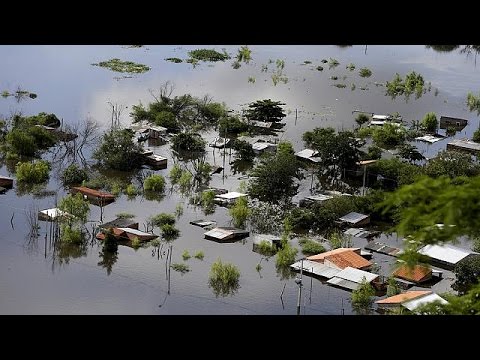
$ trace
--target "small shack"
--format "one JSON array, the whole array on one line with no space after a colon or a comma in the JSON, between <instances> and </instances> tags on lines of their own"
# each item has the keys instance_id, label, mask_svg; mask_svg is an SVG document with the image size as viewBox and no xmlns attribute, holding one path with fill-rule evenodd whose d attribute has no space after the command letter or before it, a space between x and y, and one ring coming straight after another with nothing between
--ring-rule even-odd
<instances>
[{"instance_id":1,"label":"small shack","mask_svg":"<svg viewBox=\"0 0 480 360\"><path fill-rule=\"evenodd\" d=\"M231 140L232 139L228 138L216 137L209 145L210 147L219 148L223 148L229 145Z\"/></svg>"},{"instance_id":2,"label":"small shack","mask_svg":"<svg viewBox=\"0 0 480 360\"><path fill-rule=\"evenodd\" d=\"M203 220L196 220L194 221L190 221L190 224L196 226L200 226L198 227L204 228L216 225L216 223L215 221Z\"/></svg>"},{"instance_id":3,"label":"small shack","mask_svg":"<svg viewBox=\"0 0 480 360\"><path fill-rule=\"evenodd\" d=\"M158 235L151 233L144 232L139 230L126 227L125 228L113 227L112 230L114 237L118 240L124 240L131 241L137 238L143 242L152 240L158 237ZM96 235L97 239L101 240L105 240L105 235L102 231Z\"/></svg>"},{"instance_id":4,"label":"small shack","mask_svg":"<svg viewBox=\"0 0 480 360\"><path fill-rule=\"evenodd\" d=\"M236 199L246 196L246 194L237 192L227 192L227 193L216 195L214 199L214 202L220 205L227 206L227 205L231 205L235 203Z\"/></svg>"},{"instance_id":5,"label":"small shack","mask_svg":"<svg viewBox=\"0 0 480 360\"><path fill-rule=\"evenodd\" d=\"M466 127L468 123L468 120L464 119L445 116L441 116L440 119L440 129L447 129L448 127L452 127L459 131Z\"/></svg>"},{"instance_id":6,"label":"small shack","mask_svg":"<svg viewBox=\"0 0 480 360\"><path fill-rule=\"evenodd\" d=\"M163 169L167 168L167 158L159 155L157 154L152 154L145 157L145 160L148 165L157 169Z\"/></svg>"},{"instance_id":7,"label":"small shack","mask_svg":"<svg viewBox=\"0 0 480 360\"><path fill-rule=\"evenodd\" d=\"M258 252L258 248L262 242L267 242L270 246L271 247L278 249L281 247L281 238L277 236L269 234L258 234L253 237L253 250L254 252Z\"/></svg>"},{"instance_id":8,"label":"small shack","mask_svg":"<svg viewBox=\"0 0 480 360\"><path fill-rule=\"evenodd\" d=\"M478 256L479 254L470 250L465 249L461 248L448 244L442 245L427 245L423 247L418 251L420 254L428 256L430 259L431 263L438 265L438 266L449 270L454 268L457 263L466 258L470 256Z\"/></svg>"},{"instance_id":9,"label":"small shack","mask_svg":"<svg viewBox=\"0 0 480 360\"><path fill-rule=\"evenodd\" d=\"M93 204L101 206L107 205L115 201L115 196L107 192L100 191L86 187L80 186L82 187L73 187L69 190L73 193L81 193L84 197L86 199Z\"/></svg>"},{"instance_id":10,"label":"small shack","mask_svg":"<svg viewBox=\"0 0 480 360\"><path fill-rule=\"evenodd\" d=\"M13 183L14 179L9 177L1 176L0 177L0 186L4 188L9 189L13 187Z\"/></svg>"},{"instance_id":11,"label":"small shack","mask_svg":"<svg viewBox=\"0 0 480 360\"><path fill-rule=\"evenodd\" d=\"M139 225L139 223L134 221L133 219L125 218L117 218L113 220L99 225L97 226L102 229L117 228L125 228L138 229Z\"/></svg>"},{"instance_id":12,"label":"small shack","mask_svg":"<svg viewBox=\"0 0 480 360\"><path fill-rule=\"evenodd\" d=\"M368 272L350 267L348 267L337 273L334 277L327 281L328 284L339 287L349 290L356 290L360 285L364 279L369 283L375 282L379 277L379 275Z\"/></svg>"},{"instance_id":13,"label":"small shack","mask_svg":"<svg viewBox=\"0 0 480 360\"><path fill-rule=\"evenodd\" d=\"M470 140L460 139L455 139L453 140L447 144L447 150L460 151L472 154L473 155L478 156L480 153L480 144Z\"/></svg>"},{"instance_id":14,"label":"small shack","mask_svg":"<svg viewBox=\"0 0 480 360\"><path fill-rule=\"evenodd\" d=\"M302 207L307 207L314 204L315 203L321 203L333 198L333 195L317 194L313 195L307 196L299 201L299 206Z\"/></svg>"},{"instance_id":15,"label":"small shack","mask_svg":"<svg viewBox=\"0 0 480 360\"><path fill-rule=\"evenodd\" d=\"M355 212L351 212L339 218L339 221L343 223L349 224L351 226L355 227L359 227L367 225L370 223L370 216L368 215L362 214Z\"/></svg>"},{"instance_id":16,"label":"small shack","mask_svg":"<svg viewBox=\"0 0 480 360\"><path fill-rule=\"evenodd\" d=\"M415 283L422 283L427 281L432 278L432 269L424 265L418 265L418 264L411 268L406 265L403 265L394 271L392 275L395 277Z\"/></svg>"},{"instance_id":17,"label":"small shack","mask_svg":"<svg viewBox=\"0 0 480 360\"><path fill-rule=\"evenodd\" d=\"M447 301L431 291L426 290L422 291L414 290L392 296L375 302L378 306L379 310L387 310L402 307L412 311L422 305L436 301L438 301L443 304L447 304Z\"/></svg>"},{"instance_id":18,"label":"small shack","mask_svg":"<svg viewBox=\"0 0 480 360\"><path fill-rule=\"evenodd\" d=\"M47 209L39 211L38 215L38 219L42 221L54 221L58 219L64 219L69 217L73 217L74 216L57 208L49 208L51 209Z\"/></svg>"},{"instance_id":19,"label":"small shack","mask_svg":"<svg viewBox=\"0 0 480 360\"><path fill-rule=\"evenodd\" d=\"M277 144L273 144L268 142L258 141L252 144L252 148L256 156L266 152L273 153L275 152L277 148Z\"/></svg>"},{"instance_id":20,"label":"small shack","mask_svg":"<svg viewBox=\"0 0 480 360\"><path fill-rule=\"evenodd\" d=\"M249 236L249 232L245 230L231 227L217 227L213 229L204 233L205 239L221 242L233 242Z\"/></svg>"},{"instance_id":21,"label":"small shack","mask_svg":"<svg viewBox=\"0 0 480 360\"><path fill-rule=\"evenodd\" d=\"M317 163L321 161L320 157L318 157L318 151L317 151L310 149L304 149L294 154L300 160L306 161L314 163Z\"/></svg>"}]
</instances>

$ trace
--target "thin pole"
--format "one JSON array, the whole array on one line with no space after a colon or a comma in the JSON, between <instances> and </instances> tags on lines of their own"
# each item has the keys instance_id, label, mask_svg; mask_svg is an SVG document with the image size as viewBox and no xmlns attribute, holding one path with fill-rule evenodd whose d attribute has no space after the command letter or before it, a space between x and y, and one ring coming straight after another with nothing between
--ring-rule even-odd
<instances>
[{"instance_id":1,"label":"thin pole","mask_svg":"<svg viewBox=\"0 0 480 360\"><path fill-rule=\"evenodd\" d=\"M297 306L297 315L300 315L301 309L301 295L303 272L303 258L301 261L300 278L298 282L299 289L298 293Z\"/></svg>"},{"instance_id":2,"label":"thin pole","mask_svg":"<svg viewBox=\"0 0 480 360\"><path fill-rule=\"evenodd\" d=\"M363 181L362 191L362 195L365 195L365 191L366 177L366 165L364 165Z\"/></svg>"},{"instance_id":3,"label":"thin pole","mask_svg":"<svg viewBox=\"0 0 480 360\"><path fill-rule=\"evenodd\" d=\"M295 117L295 126L297 123L298 113L298 109L295 109L295 114L296 112Z\"/></svg>"}]
</instances>

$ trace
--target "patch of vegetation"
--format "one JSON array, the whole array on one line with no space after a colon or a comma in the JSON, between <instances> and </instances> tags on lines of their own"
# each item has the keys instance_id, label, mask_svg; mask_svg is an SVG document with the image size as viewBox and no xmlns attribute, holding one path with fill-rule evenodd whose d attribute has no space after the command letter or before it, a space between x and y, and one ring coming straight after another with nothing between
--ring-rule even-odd
<instances>
[{"instance_id":1,"label":"patch of vegetation","mask_svg":"<svg viewBox=\"0 0 480 360\"><path fill-rule=\"evenodd\" d=\"M167 223L168 224L163 224L161 227L162 235L165 239L170 240L172 240L178 237L180 233L180 230L176 228L172 225Z\"/></svg>"},{"instance_id":2,"label":"patch of vegetation","mask_svg":"<svg viewBox=\"0 0 480 360\"><path fill-rule=\"evenodd\" d=\"M367 282L365 276L360 285L357 289L352 292L352 305L353 309L359 313L363 314L367 314L370 312L374 297L375 291L371 284Z\"/></svg>"},{"instance_id":3,"label":"patch of vegetation","mask_svg":"<svg viewBox=\"0 0 480 360\"><path fill-rule=\"evenodd\" d=\"M467 104L469 108L470 111L477 111L477 114L480 114L480 95L478 96L476 96L472 93L470 91L467 95Z\"/></svg>"},{"instance_id":4,"label":"patch of vegetation","mask_svg":"<svg viewBox=\"0 0 480 360\"><path fill-rule=\"evenodd\" d=\"M246 219L247 220L251 213L251 211L248 206L248 201L245 195L244 197L236 198L235 204L229 209L229 213L232 218L234 226L242 228L245 226Z\"/></svg>"},{"instance_id":5,"label":"patch of vegetation","mask_svg":"<svg viewBox=\"0 0 480 360\"><path fill-rule=\"evenodd\" d=\"M332 250L334 249L341 248L345 248L352 247L353 243L351 237L351 236L343 234L343 233L336 231L332 233L331 233L329 237L328 236L328 241Z\"/></svg>"},{"instance_id":6,"label":"patch of vegetation","mask_svg":"<svg viewBox=\"0 0 480 360\"><path fill-rule=\"evenodd\" d=\"M289 266L295 262L295 256L297 255L298 251L297 249L293 247L287 242L283 246L277 253L276 263L276 267L285 267Z\"/></svg>"},{"instance_id":7,"label":"patch of vegetation","mask_svg":"<svg viewBox=\"0 0 480 360\"><path fill-rule=\"evenodd\" d=\"M276 246L265 240L262 240L257 246L257 252L266 257L274 256L277 252L277 250Z\"/></svg>"},{"instance_id":8,"label":"patch of vegetation","mask_svg":"<svg viewBox=\"0 0 480 360\"><path fill-rule=\"evenodd\" d=\"M406 133L404 128L387 123L382 126L374 129L373 132L372 137L375 144L376 145L383 148L391 148L395 147L404 143L406 139Z\"/></svg>"},{"instance_id":9,"label":"patch of vegetation","mask_svg":"<svg viewBox=\"0 0 480 360\"><path fill-rule=\"evenodd\" d=\"M254 77L248 77L248 82L254 84L256 82L256 78Z\"/></svg>"},{"instance_id":10,"label":"patch of vegetation","mask_svg":"<svg viewBox=\"0 0 480 360\"><path fill-rule=\"evenodd\" d=\"M321 66L317 66L316 69L318 71L322 71L325 69Z\"/></svg>"},{"instance_id":11,"label":"patch of vegetation","mask_svg":"<svg viewBox=\"0 0 480 360\"><path fill-rule=\"evenodd\" d=\"M223 61L230 59L230 56L226 53L225 49L223 53L217 52L216 50L212 49L198 49L188 52L189 57L198 61L208 61L212 62Z\"/></svg>"},{"instance_id":12,"label":"patch of vegetation","mask_svg":"<svg viewBox=\"0 0 480 360\"><path fill-rule=\"evenodd\" d=\"M142 246L141 241L136 235L131 241L132 248L136 250Z\"/></svg>"},{"instance_id":13,"label":"patch of vegetation","mask_svg":"<svg viewBox=\"0 0 480 360\"><path fill-rule=\"evenodd\" d=\"M20 182L30 184L39 184L45 182L49 179L49 173L51 169L50 165L47 161L41 160L37 160L39 161L29 162L17 163L15 169L17 181Z\"/></svg>"},{"instance_id":14,"label":"patch of vegetation","mask_svg":"<svg viewBox=\"0 0 480 360\"><path fill-rule=\"evenodd\" d=\"M190 269L188 265L181 263L173 263L172 262L171 267L174 271L180 272L182 275L190 271Z\"/></svg>"},{"instance_id":15,"label":"patch of vegetation","mask_svg":"<svg viewBox=\"0 0 480 360\"><path fill-rule=\"evenodd\" d=\"M120 212L122 213L118 213L115 215L117 218L124 219L132 219L136 217L137 216L131 213L125 212Z\"/></svg>"},{"instance_id":16,"label":"patch of vegetation","mask_svg":"<svg viewBox=\"0 0 480 360\"><path fill-rule=\"evenodd\" d=\"M238 52L236 58L237 62L242 62L242 61L248 64L249 63L251 59L251 55L252 51L247 47L249 46L241 46L238 50Z\"/></svg>"},{"instance_id":17,"label":"patch of vegetation","mask_svg":"<svg viewBox=\"0 0 480 360\"><path fill-rule=\"evenodd\" d=\"M139 192L136 186L132 184L130 184L126 187L125 192L125 194L129 197L133 197L137 195L138 195Z\"/></svg>"},{"instance_id":18,"label":"patch of vegetation","mask_svg":"<svg viewBox=\"0 0 480 360\"><path fill-rule=\"evenodd\" d=\"M332 85L336 87L339 88L346 88L347 85L345 84L338 83L336 84Z\"/></svg>"},{"instance_id":19,"label":"patch of vegetation","mask_svg":"<svg viewBox=\"0 0 480 360\"><path fill-rule=\"evenodd\" d=\"M62 181L65 186L82 184L83 181L88 181L89 177L87 172L83 169L79 168L77 164L70 164L64 171L62 175Z\"/></svg>"},{"instance_id":20,"label":"patch of vegetation","mask_svg":"<svg viewBox=\"0 0 480 360\"><path fill-rule=\"evenodd\" d=\"M246 122L239 120L241 119L237 116L232 116L230 117L226 117L222 118L219 122L219 133L223 135L230 134L239 134L243 132L247 132L250 128L250 127Z\"/></svg>"},{"instance_id":21,"label":"patch of vegetation","mask_svg":"<svg viewBox=\"0 0 480 360\"><path fill-rule=\"evenodd\" d=\"M394 277L389 277L387 283L387 294L386 292L387 297L390 297L401 293L401 290Z\"/></svg>"},{"instance_id":22,"label":"patch of vegetation","mask_svg":"<svg viewBox=\"0 0 480 360\"><path fill-rule=\"evenodd\" d=\"M171 58L167 58L164 60L169 61L175 63L182 63L183 61L182 59L175 57L169 57Z\"/></svg>"},{"instance_id":23,"label":"patch of vegetation","mask_svg":"<svg viewBox=\"0 0 480 360\"><path fill-rule=\"evenodd\" d=\"M340 64L341 63L337 62L339 61L333 58L330 58L328 62L329 68L330 69L334 68Z\"/></svg>"},{"instance_id":24,"label":"patch of vegetation","mask_svg":"<svg viewBox=\"0 0 480 360\"><path fill-rule=\"evenodd\" d=\"M150 70L150 67L143 64L136 63L129 61L123 61L117 58L116 58L105 61L93 64L91 65L107 68L111 70L116 72L127 73L144 73Z\"/></svg>"},{"instance_id":25,"label":"patch of vegetation","mask_svg":"<svg viewBox=\"0 0 480 360\"><path fill-rule=\"evenodd\" d=\"M232 145L232 148L236 151L235 155L237 159L250 162L255 158L255 153L253 149L253 147L249 142L242 140L235 139Z\"/></svg>"},{"instance_id":26,"label":"patch of vegetation","mask_svg":"<svg viewBox=\"0 0 480 360\"><path fill-rule=\"evenodd\" d=\"M361 68L359 71L359 75L362 77L367 78L371 76L372 75L372 71L370 69L366 68Z\"/></svg>"},{"instance_id":27,"label":"patch of vegetation","mask_svg":"<svg viewBox=\"0 0 480 360\"><path fill-rule=\"evenodd\" d=\"M183 171L181 176L178 182L180 189L182 193L188 193L190 189L192 186L192 182L193 176L190 172L185 170L186 171Z\"/></svg>"},{"instance_id":28,"label":"patch of vegetation","mask_svg":"<svg viewBox=\"0 0 480 360\"><path fill-rule=\"evenodd\" d=\"M200 153L205 151L205 147L206 143L201 137L201 136L196 133L180 133L176 135L171 139L172 148L176 150L182 150L190 152L195 152Z\"/></svg>"},{"instance_id":29,"label":"patch of vegetation","mask_svg":"<svg viewBox=\"0 0 480 360\"><path fill-rule=\"evenodd\" d=\"M201 197L201 204L206 214L210 214L214 212L215 208L214 198L216 196L214 191L212 190L206 190L208 191L203 191Z\"/></svg>"},{"instance_id":30,"label":"patch of vegetation","mask_svg":"<svg viewBox=\"0 0 480 360\"><path fill-rule=\"evenodd\" d=\"M397 72L394 78L391 82L386 81L386 95L390 96L394 98L399 95L405 95L407 99L411 94L415 93L417 100L425 91L424 86L425 82L422 76L413 71L406 76L404 81Z\"/></svg>"},{"instance_id":31,"label":"patch of vegetation","mask_svg":"<svg viewBox=\"0 0 480 360\"><path fill-rule=\"evenodd\" d=\"M202 260L202 262L204 258L204 254L203 251L197 251L194 256L194 258L199 259L197 260Z\"/></svg>"},{"instance_id":32,"label":"patch of vegetation","mask_svg":"<svg viewBox=\"0 0 480 360\"><path fill-rule=\"evenodd\" d=\"M365 124L369 122L370 121L370 117L367 115L363 113L359 113L355 119L355 121L359 126L360 127Z\"/></svg>"},{"instance_id":33,"label":"patch of vegetation","mask_svg":"<svg viewBox=\"0 0 480 360\"><path fill-rule=\"evenodd\" d=\"M480 143L480 129L477 129L473 134L472 140L475 142Z\"/></svg>"},{"instance_id":34,"label":"patch of vegetation","mask_svg":"<svg viewBox=\"0 0 480 360\"><path fill-rule=\"evenodd\" d=\"M233 69L239 69L241 67L241 63L239 61L235 61L231 63L233 64L231 65Z\"/></svg>"},{"instance_id":35,"label":"patch of vegetation","mask_svg":"<svg viewBox=\"0 0 480 360\"><path fill-rule=\"evenodd\" d=\"M163 176L161 175L152 174L145 179L144 184L144 190L148 191L159 192L163 192L165 187L165 180Z\"/></svg>"},{"instance_id":36,"label":"patch of vegetation","mask_svg":"<svg viewBox=\"0 0 480 360\"><path fill-rule=\"evenodd\" d=\"M82 194L78 193L74 195L69 194L60 200L58 208L63 211L68 213L75 218L70 217L65 220L71 225L78 220L83 223L87 221L87 218L90 210L88 202L84 200Z\"/></svg>"},{"instance_id":37,"label":"patch of vegetation","mask_svg":"<svg viewBox=\"0 0 480 360\"><path fill-rule=\"evenodd\" d=\"M166 213L160 213L150 218L150 221L154 226L161 227L166 224L173 225L174 225L176 221L174 216L172 214Z\"/></svg>"},{"instance_id":38,"label":"patch of vegetation","mask_svg":"<svg viewBox=\"0 0 480 360\"><path fill-rule=\"evenodd\" d=\"M183 215L183 211L184 211L183 207L183 203L178 203L176 206L175 210L175 214L178 220L179 217Z\"/></svg>"},{"instance_id":39,"label":"patch of vegetation","mask_svg":"<svg viewBox=\"0 0 480 360\"><path fill-rule=\"evenodd\" d=\"M170 180L173 185L177 184L181 176L183 171L179 164L177 163L175 163L171 169L169 175Z\"/></svg>"},{"instance_id":40,"label":"patch of vegetation","mask_svg":"<svg viewBox=\"0 0 480 360\"><path fill-rule=\"evenodd\" d=\"M99 146L95 151L93 155L93 158L98 160L99 164L105 167L116 170L127 171L140 167L142 163L142 158L141 154L142 148L133 140L134 134L127 130L112 130L105 133Z\"/></svg>"},{"instance_id":41,"label":"patch of vegetation","mask_svg":"<svg viewBox=\"0 0 480 360\"><path fill-rule=\"evenodd\" d=\"M346 70L347 68L350 72L351 71L355 70L356 67L355 64L351 63L350 64L346 66Z\"/></svg>"},{"instance_id":42,"label":"patch of vegetation","mask_svg":"<svg viewBox=\"0 0 480 360\"><path fill-rule=\"evenodd\" d=\"M301 245L303 254L308 256L310 255L314 255L322 253L326 251L323 245L315 241L307 238L303 238L299 240L299 244Z\"/></svg>"},{"instance_id":43,"label":"patch of vegetation","mask_svg":"<svg viewBox=\"0 0 480 360\"><path fill-rule=\"evenodd\" d=\"M184 261L186 261L190 259L191 257L191 256L188 251L189 250L185 250L182 254L182 257Z\"/></svg>"},{"instance_id":44,"label":"patch of vegetation","mask_svg":"<svg viewBox=\"0 0 480 360\"><path fill-rule=\"evenodd\" d=\"M60 230L60 240L65 243L79 245L77 244L82 244L84 239L83 235L80 229L71 227L66 224L62 224Z\"/></svg>"},{"instance_id":45,"label":"patch of vegetation","mask_svg":"<svg viewBox=\"0 0 480 360\"><path fill-rule=\"evenodd\" d=\"M240 273L238 269L235 265L228 263L222 263L221 259L219 259L213 263L210 271L209 278L209 285L213 290L216 297L220 295L223 296L232 295L238 290L239 286Z\"/></svg>"}]
</instances>

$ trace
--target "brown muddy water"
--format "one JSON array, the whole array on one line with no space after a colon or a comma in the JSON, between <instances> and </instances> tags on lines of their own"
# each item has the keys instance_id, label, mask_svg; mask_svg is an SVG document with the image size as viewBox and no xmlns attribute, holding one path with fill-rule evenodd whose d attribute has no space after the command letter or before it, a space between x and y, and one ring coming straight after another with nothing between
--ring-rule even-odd
<instances>
[{"instance_id":1,"label":"brown muddy water","mask_svg":"<svg viewBox=\"0 0 480 360\"><path fill-rule=\"evenodd\" d=\"M150 89L157 89L168 80L175 84L174 96L189 93L195 96L209 95L236 111L251 101L268 98L285 102L289 114L284 121L286 125L279 138L292 141L296 150L302 149L301 134L317 126L331 126L350 130L354 125L352 111L359 110L381 114L399 112L405 120L419 120L428 112L468 119L470 124L454 137L468 137L478 126L478 116L466 108L466 96L469 91L479 94L480 75L473 57L459 52L439 53L424 46L359 46L343 48L334 46L251 46L252 61L236 70L231 67L232 60L222 63L201 63L195 68L186 63L176 64L163 60L169 57L186 58L189 50L208 46L148 46L141 48L127 48L120 46L0 46L0 90L14 91L19 87L38 94L38 98L18 102L13 98L0 98L0 114L6 116L19 111L28 116L43 111L55 114L69 125L91 118L108 127L111 116L108 102L127 106L121 117L123 126L130 125L129 110L132 105L151 102ZM208 216L188 204L188 198L169 190L161 201L150 201L139 196L132 200L123 195L103 210L104 221L112 220L118 212L135 213L141 229L149 216L162 212L174 213L178 203L184 203L184 214L176 221L182 235L172 243L172 263L181 263L184 249L193 254L200 249L206 254L203 261L193 258L186 261L191 271L183 275L174 271L166 271L166 245L159 255L148 248L135 249L119 245L118 258L111 260L111 272L102 264L101 247L94 241L82 252L55 256L45 239L48 230L43 222L38 241L32 243L27 240L28 226L24 210L34 207L41 209L53 207L56 199L66 194L53 170L47 189L52 193L42 197L19 193L15 188L0 197L0 314L296 314L298 288L293 278L283 279L275 272L275 258L263 262L260 274L255 268L261 256L252 251L252 238L227 245L205 240L201 228L189 225L189 221L202 218L216 220L219 225L230 225L230 218L225 208L217 207L216 212ZM322 284L320 280L304 278L302 314L352 314L349 292ZM423 75L426 82L431 82L431 90L419 99L399 97L392 99L384 95L385 88L379 84L392 79L396 72L403 76L413 70ZM216 297L208 284L209 267L218 258L237 265L241 273L239 290L231 296ZM130 78L89 64L117 57L151 66L151 71ZM236 191L244 174L232 172L227 151L225 173L213 175L210 185ZM271 78L277 58L286 61L282 72L289 82L274 85ZM448 139L432 144L415 143L427 157L445 148ZM223 150L208 148L207 157L210 163L223 165ZM169 168L156 173L167 175L172 163L172 154L168 145L152 147L156 152L169 158ZM388 275L393 258L376 254L372 260L381 264L383 274ZM94 223L100 221L100 208L91 205L90 221ZM368 67L373 73L370 78L362 78L357 74L360 67ZM332 69L320 61L332 57L341 64ZM397 246L402 241L394 237L380 239ZM12 176L8 168L1 163L0 175ZM433 288L439 292L449 289L442 281ZM301 184L302 194L309 190L309 180ZM235 55L238 46L225 46L228 52ZM345 68L350 62L357 66L354 72ZM355 239L355 245L365 246L366 240ZM212 132L203 134L206 139L212 139L216 134ZM347 84L345 88L336 88L335 83ZM322 72L315 69L320 65L325 68ZM255 83L249 82L248 77L255 77ZM262 71L262 64L268 67L267 72ZM333 81L330 76L337 76L339 80Z\"/></svg>"}]
</instances>

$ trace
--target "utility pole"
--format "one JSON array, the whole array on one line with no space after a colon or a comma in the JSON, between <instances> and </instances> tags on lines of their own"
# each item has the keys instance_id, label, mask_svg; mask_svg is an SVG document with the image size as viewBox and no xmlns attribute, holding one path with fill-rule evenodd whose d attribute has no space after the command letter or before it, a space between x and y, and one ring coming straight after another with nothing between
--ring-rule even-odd
<instances>
[{"instance_id":1,"label":"utility pole","mask_svg":"<svg viewBox=\"0 0 480 360\"><path fill-rule=\"evenodd\" d=\"M365 195L365 191L366 179L366 165L364 165L363 179L362 194L363 195Z\"/></svg>"},{"instance_id":2,"label":"utility pole","mask_svg":"<svg viewBox=\"0 0 480 360\"><path fill-rule=\"evenodd\" d=\"M303 283L302 285L303 273L303 258L301 259L300 278L296 278L295 281L299 287L298 293L297 306L297 315L300 315L301 307L301 297L302 289Z\"/></svg>"}]
</instances>

